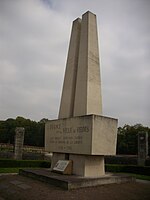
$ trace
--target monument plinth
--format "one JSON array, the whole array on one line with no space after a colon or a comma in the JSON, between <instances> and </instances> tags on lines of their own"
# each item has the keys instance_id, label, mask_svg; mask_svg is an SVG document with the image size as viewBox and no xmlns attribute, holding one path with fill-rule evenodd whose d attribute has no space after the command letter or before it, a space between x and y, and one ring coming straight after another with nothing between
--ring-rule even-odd
<instances>
[{"instance_id":1,"label":"monument plinth","mask_svg":"<svg viewBox=\"0 0 150 200\"><path fill-rule=\"evenodd\" d=\"M100 176L105 174L104 167L104 155L115 155L116 151L117 129L117 119L102 116L102 101L101 88L100 69L99 58L98 39L97 28L96 15L88 11L82 15L82 19L78 18L73 22L70 42L67 61L64 81L61 100L58 120L51 120L46 123L45 132L45 150L53 153L51 165L52 170L59 160L73 160L73 174L89 177L92 176Z\"/></svg>"},{"instance_id":2,"label":"monument plinth","mask_svg":"<svg viewBox=\"0 0 150 200\"><path fill-rule=\"evenodd\" d=\"M111 118L95 115L87 115L83 116L70 118L66 118L57 120L52 120L46 123L46 133L50 133L51 134L46 134L45 139L46 143L45 146L45 150L49 152L53 152L86 155L111 155L109 154L115 155L116 153L116 136L117 120Z\"/></svg>"}]
</instances>

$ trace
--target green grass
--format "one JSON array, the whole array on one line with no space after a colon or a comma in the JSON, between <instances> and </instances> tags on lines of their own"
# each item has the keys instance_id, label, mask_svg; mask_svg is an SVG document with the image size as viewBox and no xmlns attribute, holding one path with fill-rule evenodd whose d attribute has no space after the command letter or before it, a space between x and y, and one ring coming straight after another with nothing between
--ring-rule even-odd
<instances>
[{"instance_id":1,"label":"green grass","mask_svg":"<svg viewBox=\"0 0 150 200\"><path fill-rule=\"evenodd\" d=\"M22 169L20 168L0 168L0 173L19 173L19 169Z\"/></svg>"},{"instance_id":2,"label":"green grass","mask_svg":"<svg viewBox=\"0 0 150 200\"><path fill-rule=\"evenodd\" d=\"M110 164L106 164L105 166L105 170L109 172L120 173L118 172L122 173L120 172L126 173L137 174L141 175L150 176L150 166L144 166L130 165L126 165Z\"/></svg>"},{"instance_id":3,"label":"green grass","mask_svg":"<svg viewBox=\"0 0 150 200\"><path fill-rule=\"evenodd\" d=\"M45 168L49 168L50 166L50 162L44 161L31 161L33 160L23 161L24 160L19 161L6 159L0 159L0 173L19 173L19 169L23 169L28 168L32 169L33 168L35 169L43 167ZM129 166L121 165L107 164L106 166L105 164L106 170L106 171L110 172L119 173L123 173L131 175L137 179L146 180L150 181L149 171L150 167ZM11 166L13 167L10 167Z\"/></svg>"},{"instance_id":4,"label":"green grass","mask_svg":"<svg viewBox=\"0 0 150 200\"><path fill-rule=\"evenodd\" d=\"M30 167L31 168L36 167L41 168L41 167L45 168L49 168L50 166L50 162L42 160L22 160L6 159L0 159L0 168L11 168L9 167L16 168L23 168L27 167L26 168Z\"/></svg>"},{"instance_id":5,"label":"green grass","mask_svg":"<svg viewBox=\"0 0 150 200\"><path fill-rule=\"evenodd\" d=\"M19 173L19 170L22 169L28 169L26 168L0 168L0 173ZM27 168L30 169L40 169L38 168Z\"/></svg>"},{"instance_id":6,"label":"green grass","mask_svg":"<svg viewBox=\"0 0 150 200\"><path fill-rule=\"evenodd\" d=\"M137 179L150 181L150 176L143 175L137 174L127 173L130 175L136 178Z\"/></svg>"}]
</instances>

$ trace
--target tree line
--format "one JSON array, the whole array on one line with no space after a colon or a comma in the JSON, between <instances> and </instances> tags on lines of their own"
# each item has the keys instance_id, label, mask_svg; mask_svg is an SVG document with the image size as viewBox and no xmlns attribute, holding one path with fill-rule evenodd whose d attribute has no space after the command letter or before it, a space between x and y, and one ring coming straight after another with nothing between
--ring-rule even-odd
<instances>
[{"instance_id":1,"label":"tree line","mask_svg":"<svg viewBox=\"0 0 150 200\"><path fill-rule=\"evenodd\" d=\"M45 126L45 122L49 120L47 119L42 119L38 122L30 120L31 119L26 119L22 117L19 116L15 119L10 118L4 121L0 121L0 143L7 143L14 144L15 135L15 131L16 127L24 127L25 129L24 141L24 145L36 146L43 147L44 145L44 138Z\"/></svg>"},{"instance_id":2,"label":"tree line","mask_svg":"<svg viewBox=\"0 0 150 200\"><path fill-rule=\"evenodd\" d=\"M148 145L149 143L148 149L148 153L150 156L150 128L148 127L146 127L141 124L137 124L132 126L128 125L124 125L123 127L119 127L118 129L117 140L117 154L135 155L138 153L138 133L142 131L147 132L148 134Z\"/></svg>"},{"instance_id":3,"label":"tree line","mask_svg":"<svg viewBox=\"0 0 150 200\"><path fill-rule=\"evenodd\" d=\"M24 144L27 145L43 147L44 145L45 126L45 122L49 120L44 118L37 122L19 116L15 119L10 118L4 121L0 120L0 143L7 143L14 144L15 132L15 128L18 127L24 127L25 131ZM150 145L150 128L144 126L140 124L137 124L132 126L130 125L124 125L123 127L119 127L118 129L117 140L117 154L123 154L136 155L138 151L138 133L139 131L143 131L148 132L149 138L148 136L149 143ZM150 146L149 148L149 156L150 154Z\"/></svg>"}]
</instances>

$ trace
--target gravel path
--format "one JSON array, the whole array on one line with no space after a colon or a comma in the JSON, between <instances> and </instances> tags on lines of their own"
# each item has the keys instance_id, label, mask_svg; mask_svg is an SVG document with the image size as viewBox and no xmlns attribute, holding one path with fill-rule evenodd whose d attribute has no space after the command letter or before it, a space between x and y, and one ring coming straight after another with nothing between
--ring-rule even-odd
<instances>
[{"instance_id":1,"label":"gravel path","mask_svg":"<svg viewBox=\"0 0 150 200\"><path fill-rule=\"evenodd\" d=\"M114 184L102 186L95 187L85 188L69 191L62 190L61 188L53 186L25 177L18 175L4 175L0 176L0 200L54 200L72 200L70 199L79 200L133 200L150 200L150 182L139 182L120 184Z\"/></svg>"}]
</instances>

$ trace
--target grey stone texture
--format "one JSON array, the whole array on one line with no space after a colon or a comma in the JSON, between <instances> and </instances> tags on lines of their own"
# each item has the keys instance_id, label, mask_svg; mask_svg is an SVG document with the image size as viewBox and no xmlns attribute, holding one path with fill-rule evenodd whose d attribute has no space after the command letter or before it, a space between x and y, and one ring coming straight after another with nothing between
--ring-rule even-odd
<instances>
[{"instance_id":1,"label":"grey stone texture","mask_svg":"<svg viewBox=\"0 0 150 200\"><path fill-rule=\"evenodd\" d=\"M104 155L114 155L116 152L117 128L117 120L115 119L109 118L102 116L102 101L101 86L99 54L96 15L88 11L82 15L82 19L77 18L73 23L66 67L66 68L59 113L58 120L52 120L47 122L45 128L45 150L53 152L51 167L53 169L58 160L69 159L73 161L73 174L88 177L97 177L105 174L104 165Z\"/></svg>"},{"instance_id":2,"label":"grey stone texture","mask_svg":"<svg viewBox=\"0 0 150 200\"><path fill-rule=\"evenodd\" d=\"M14 159L19 160L23 159L22 158L23 149L24 137L25 129L22 127L17 127L15 130L16 134L15 135L15 150Z\"/></svg>"},{"instance_id":3,"label":"grey stone texture","mask_svg":"<svg viewBox=\"0 0 150 200\"><path fill-rule=\"evenodd\" d=\"M140 131L138 134L138 165L143 166L145 165L145 162L148 155L148 133L143 131Z\"/></svg>"}]
</instances>

